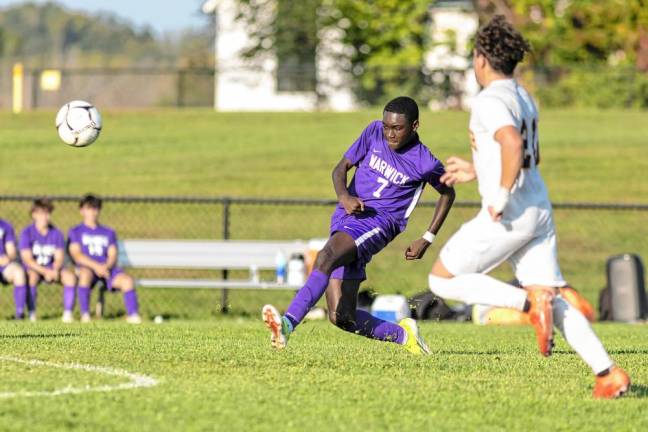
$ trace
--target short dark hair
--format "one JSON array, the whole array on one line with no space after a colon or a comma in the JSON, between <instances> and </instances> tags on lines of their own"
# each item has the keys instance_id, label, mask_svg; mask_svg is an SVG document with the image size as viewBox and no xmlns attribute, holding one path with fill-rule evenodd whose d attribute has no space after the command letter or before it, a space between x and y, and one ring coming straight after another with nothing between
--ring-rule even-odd
<instances>
[{"instance_id":1,"label":"short dark hair","mask_svg":"<svg viewBox=\"0 0 648 432\"><path fill-rule=\"evenodd\" d=\"M415 100L409 97L405 96L401 96L393 99L386 104L384 108L383 112L390 112L399 114L403 114L411 123L419 119L419 109L417 104Z\"/></svg>"},{"instance_id":2,"label":"short dark hair","mask_svg":"<svg viewBox=\"0 0 648 432\"><path fill-rule=\"evenodd\" d=\"M503 15L496 15L490 22L481 28L476 35L475 48L476 52L486 57L490 65L495 71L508 75L512 75L518 63L522 61L526 53L531 51L530 45L523 37L506 19Z\"/></svg>"},{"instance_id":3,"label":"short dark hair","mask_svg":"<svg viewBox=\"0 0 648 432\"><path fill-rule=\"evenodd\" d=\"M50 213L53 212L54 208L53 202L49 198L43 197L44 198L39 198L34 200L32 205L31 212L33 212L38 209L43 210L44 210Z\"/></svg>"},{"instance_id":4,"label":"short dark hair","mask_svg":"<svg viewBox=\"0 0 648 432\"><path fill-rule=\"evenodd\" d=\"M102 199L97 196L93 194L85 194L81 199L79 203L79 208L84 208L82 207L86 206L97 209L101 209L102 207Z\"/></svg>"}]
</instances>

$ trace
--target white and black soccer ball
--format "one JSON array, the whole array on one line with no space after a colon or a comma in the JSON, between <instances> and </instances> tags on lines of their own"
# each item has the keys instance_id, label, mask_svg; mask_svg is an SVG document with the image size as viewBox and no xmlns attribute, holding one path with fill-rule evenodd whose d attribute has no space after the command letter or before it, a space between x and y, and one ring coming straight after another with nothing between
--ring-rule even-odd
<instances>
[{"instance_id":1,"label":"white and black soccer ball","mask_svg":"<svg viewBox=\"0 0 648 432\"><path fill-rule=\"evenodd\" d=\"M102 126L102 119L98 110L90 103L84 101L76 100L63 105L56 115L56 126L59 136L66 144L77 147L83 147L92 144L99 136Z\"/></svg>"}]
</instances>

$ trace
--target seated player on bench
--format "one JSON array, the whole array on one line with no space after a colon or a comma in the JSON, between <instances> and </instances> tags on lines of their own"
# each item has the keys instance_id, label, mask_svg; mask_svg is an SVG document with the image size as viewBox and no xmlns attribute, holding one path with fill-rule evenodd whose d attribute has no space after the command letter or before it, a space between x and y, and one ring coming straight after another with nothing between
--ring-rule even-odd
<instances>
[{"instance_id":1,"label":"seated player on bench","mask_svg":"<svg viewBox=\"0 0 648 432\"><path fill-rule=\"evenodd\" d=\"M133 278L117 266L118 251L117 246L117 237L114 230L106 226L100 224L98 220L102 206L102 200L91 194L87 194L81 200L79 205L82 222L71 229L68 234L69 250L70 255L76 265L78 278L78 295L82 322L90 322L90 290L99 281L103 281L108 291L114 291L118 290L122 292L127 316L126 321L132 324L138 324L142 322L140 315L137 295Z\"/></svg>"}]
</instances>

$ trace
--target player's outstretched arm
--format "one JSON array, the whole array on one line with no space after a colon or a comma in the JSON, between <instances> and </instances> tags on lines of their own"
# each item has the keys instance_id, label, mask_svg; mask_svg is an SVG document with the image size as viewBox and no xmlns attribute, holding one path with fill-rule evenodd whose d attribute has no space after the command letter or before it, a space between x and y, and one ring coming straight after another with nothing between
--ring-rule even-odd
<instances>
[{"instance_id":1,"label":"player's outstretched arm","mask_svg":"<svg viewBox=\"0 0 648 432\"><path fill-rule=\"evenodd\" d=\"M421 238L414 241L405 251L405 257L408 261L422 258L446 219L455 199L455 192L453 188L442 184L439 191L440 196L437 202L431 223L428 229Z\"/></svg>"},{"instance_id":2,"label":"player's outstretched arm","mask_svg":"<svg viewBox=\"0 0 648 432\"><path fill-rule=\"evenodd\" d=\"M350 195L347 186L347 172L354 166L352 162L343 157L333 170L332 177L334 187L338 200L346 210L347 214L358 214L364 212L364 203L358 198Z\"/></svg>"},{"instance_id":3,"label":"player's outstretched arm","mask_svg":"<svg viewBox=\"0 0 648 432\"><path fill-rule=\"evenodd\" d=\"M502 166L501 171L500 190L494 200L488 207L489 212L494 221L500 221L505 208L508 203L510 192L522 168L523 156L523 140L519 131L513 126L506 126L496 131L494 138L501 145L501 156Z\"/></svg>"},{"instance_id":4,"label":"player's outstretched arm","mask_svg":"<svg viewBox=\"0 0 648 432\"><path fill-rule=\"evenodd\" d=\"M466 183L476 179L476 173L472 163L456 156L452 156L447 161L445 167L445 172L440 179L441 182L448 186L452 186L456 184Z\"/></svg>"}]
</instances>

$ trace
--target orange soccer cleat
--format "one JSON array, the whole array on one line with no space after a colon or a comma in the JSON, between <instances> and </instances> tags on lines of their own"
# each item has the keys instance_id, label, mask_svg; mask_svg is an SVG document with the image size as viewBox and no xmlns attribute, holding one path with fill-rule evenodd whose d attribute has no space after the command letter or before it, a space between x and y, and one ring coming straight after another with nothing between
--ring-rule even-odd
<instances>
[{"instance_id":1,"label":"orange soccer cleat","mask_svg":"<svg viewBox=\"0 0 648 432\"><path fill-rule=\"evenodd\" d=\"M590 303L577 291L573 288L569 286L559 288L560 295L569 303L580 311L585 317L588 321L593 322L595 321L595 313L594 309Z\"/></svg>"},{"instance_id":2,"label":"orange soccer cleat","mask_svg":"<svg viewBox=\"0 0 648 432\"><path fill-rule=\"evenodd\" d=\"M612 399L620 397L629 390L631 383L629 376L623 369L614 366L610 369L609 373L603 376L597 376L593 392L593 397L596 399Z\"/></svg>"},{"instance_id":3,"label":"orange soccer cleat","mask_svg":"<svg viewBox=\"0 0 648 432\"><path fill-rule=\"evenodd\" d=\"M552 303L554 295L551 291L544 289L532 289L528 291L528 300L530 304L529 315L529 321L535 330L540 352L543 356L547 357L551 355L553 347L553 316Z\"/></svg>"}]
</instances>

